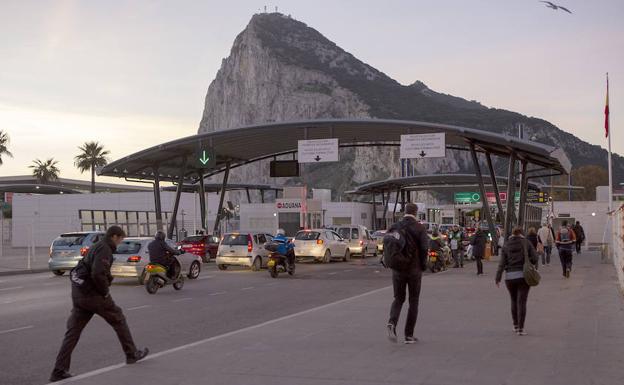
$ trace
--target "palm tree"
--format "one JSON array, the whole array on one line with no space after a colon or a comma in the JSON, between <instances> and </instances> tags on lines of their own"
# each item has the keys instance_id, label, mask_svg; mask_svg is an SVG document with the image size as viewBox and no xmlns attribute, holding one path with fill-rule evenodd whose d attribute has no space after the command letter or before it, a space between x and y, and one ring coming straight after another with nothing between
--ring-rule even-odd
<instances>
[{"instance_id":1,"label":"palm tree","mask_svg":"<svg viewBox=\"0 0 624 385\"><path fill-rule=\"evenodd\" d=\"M8 150L8 144L10 140L8 133L7 133L2 130L0 130L0 165L2 165L3 164L2 155L6 155L10 157L13 157L12 153Z\"/></svg>"},{"instance_id":2,"label":"palm tree","mask_svg":"<svg viewBox=\"0 0 624 385\"><path fill-rule=\"evenodd\" d=\"M90 170L91 172L91 193L95 193L95 171L97 167L103 167L108 163L108 159L106 157L110 152L106 150L97 142L93 141L84 143L83 145L79 147L81 153L75 157L75 166L82 172Z\"/></svg>"},{"instance_id":3,"label":"palm tree","mask_svg":"<svg viewBox=\"0 0 624 385\"><path fill-rule=\"evenodd\" d=\"M28 166L33 169L33 176L37 179L40 184L46 184L52 181L57 179L60 172L59 168L56 166L59 162L51 158L50 158L44 161L37 159L33 161L33 165Z\"/></svg>"}]
</instances>

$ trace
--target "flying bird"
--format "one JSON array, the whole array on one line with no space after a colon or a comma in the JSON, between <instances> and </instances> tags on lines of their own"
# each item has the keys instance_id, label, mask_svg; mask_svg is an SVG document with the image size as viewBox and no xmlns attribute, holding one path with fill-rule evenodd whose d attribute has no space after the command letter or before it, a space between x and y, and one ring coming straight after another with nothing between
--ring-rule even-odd
<instances>
[{"instance_id":1,"label":"flying bird","mask_svg":"<svg viewBox=\"0 0 624 385\"><path fill-rule=\"evenodd\" d=\"M571 14L573 13L568 9L565 7L558 5L555 4L549 1L542 1L540 0L540 2L545 3L545 6L554 10L558 10L560 9Z\"/></svg>"}]
</instances>

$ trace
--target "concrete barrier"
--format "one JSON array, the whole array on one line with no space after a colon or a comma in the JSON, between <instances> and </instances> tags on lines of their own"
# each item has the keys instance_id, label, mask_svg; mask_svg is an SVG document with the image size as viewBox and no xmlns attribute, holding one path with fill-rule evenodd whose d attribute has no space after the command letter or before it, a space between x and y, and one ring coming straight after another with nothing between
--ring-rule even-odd
<instances>
[{"instance_id":1,"label":"concrete barrier","mask_svg":"<svg viewBox=\"0 0 624 385\"><path fill-rule=\"evenodd\" d=\"M612 221L613 226L611 248L610 254L612 255L614 264L616 269L620 285L620 290L624 296L624 205L623 205L612 214L613 222Z\"/></svg>"}]
</instances>

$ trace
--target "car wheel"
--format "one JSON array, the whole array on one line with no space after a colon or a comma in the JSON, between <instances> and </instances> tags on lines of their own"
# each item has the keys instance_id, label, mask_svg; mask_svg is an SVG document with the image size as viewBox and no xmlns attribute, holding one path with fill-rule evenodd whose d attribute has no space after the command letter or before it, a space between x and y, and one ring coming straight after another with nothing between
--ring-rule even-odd
<instances>
[{"instance_id":1,"label":"car wheel","mask_svg":"<svg viewBox=\"0 0 624 385\"><path fill-rule=\"evenodd\" d=\"M63 270L54 270L52 271L54 275L59 276L60 276L64 275L65 271Z\"/></svg>"},{"instance_id":2,"label":"car wheel","mask_svg":"<svg viewBox=\"0 0 624 385\"><path fill-rule=\"evenodd\" d=\"M197 279L199 276L201 269L200 264L198 261L194 261L191 265L189 271L188 278L191 279Z\"/></svg>"},{"instance_id":3,"label":"car wheel","mask_svg":"<svg viewBox=\"0 0 624 385\"><path fill-rule=\"evenodd\" d=\"M375 259L378 255L378 251L376 246L373 251L373 257L375 257Z\"/></svg>"},{"instance_id":4,"label":"car wheel","mask_svg":"<svg viewBox=\"0 0 624 385\"><path fill-rule=\"evenodd\" d=\"M350 250L347 248L345 252L345 254L343 258L343 261L346 262L350 261ZM365 253L364 254L365 256Z\"/></svg>"},{"instance_id":5,"label":"car wheel","mask_svg":"<svg viewBox=\"0 0 624 385\"><path fill-rule=\"evenodd\" d=\"M252 271L260 271L262 266L262 261L260 256L257 256L254 260L252 265L251 268Z\"/></svg>"},{"instance_id":6,"label":"car wheel","mask_svg":"<svg viewBox=\"0 0 624 385\"><path fill-rule=\"evenodd\" d=\"M325 263L330 263L331 259L331 254L330 250L326 250L326 251L323 258L322 262Z\"/></svg>"},{"instance_id":7,"label":"car wheel","mask_svg":"<svg viewBox=\"0 0 624 385\"><path fill-rule=\"evenodd\" d=\"M225 269L226 271L228 266L223 264L219 264L218 267L218 269L224 271Z\"/></svg>"}]
</instances>

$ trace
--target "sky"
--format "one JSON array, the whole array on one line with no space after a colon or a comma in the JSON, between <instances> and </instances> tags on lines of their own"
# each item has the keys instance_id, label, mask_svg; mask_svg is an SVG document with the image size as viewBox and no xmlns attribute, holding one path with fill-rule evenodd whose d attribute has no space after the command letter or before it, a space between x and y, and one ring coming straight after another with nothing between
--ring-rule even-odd
<instances>
[{"instance_id":1,"label":"sky","mask_svg":"<svg viewBox=\"0 0 624 385\"><path fill-rule=\"evenodd\" d=\"M206 91L238 33L242 32L252 15L266 8L286 13L316 29L350 53L405 85L420 79L433 90L478 101L487 106L507 109L545 119L590 143L606 147L604 135L605 73L610 72L610 102L613 151L624 154L624 123L619 112L624 110L624 0L560 0L554 2L570 9L574 14L551 10L536 0L371 1L367 0L262 2L241 0L230 2L217 1L21 0L0 0L0 129L10 134L12 158L4 157L0 172L1 176L29 174L33 159L58 159L62 177L88 179L72 165L80 144L94 139L104 144L113 160L162 142L195 134L201 118Z\"/></svg>"}]
</instances>

